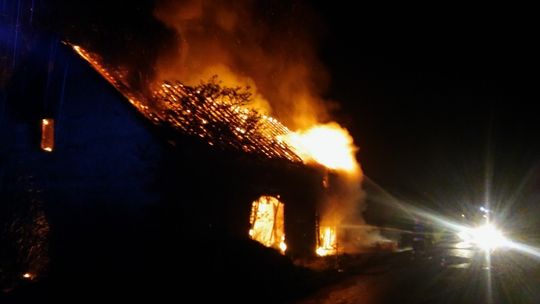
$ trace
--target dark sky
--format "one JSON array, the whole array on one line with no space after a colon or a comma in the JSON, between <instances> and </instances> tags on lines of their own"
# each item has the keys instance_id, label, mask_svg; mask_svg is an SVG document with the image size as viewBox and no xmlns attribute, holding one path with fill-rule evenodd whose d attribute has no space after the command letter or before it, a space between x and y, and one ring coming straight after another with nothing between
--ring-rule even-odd
<instances>
[{"instance_id":1,"label":"dark sky","mask_svg":"<svg viewBox=\"0 0 540 304\"><path fill-rule=\"evenodd\" d=\"M540 154L538 115L536 108L538 59L532 18L526 15L527 8L520 8L515 15L511 8L433 7L395 7L388 5L375 6L346 1L316 1L311 3L325 29L321 34L321 58L329 71L331 85L326 97L342 105L335 113L336 119L350 130L360 148L358 156L367 176L397 196L434 207L451 207L466 202L476 204L483 200L487 181L495 201L503 202L517 194L526 206L536 205L540 184L538 165ZM96 4L66 6L60 2L50 0L63 18L58 18L57 28L71 22L80 26L68 28L73 36L104 35L105 47L126 44L114 37L125 37L129 29L116 26L119 14L126 20L132 18L124 27L134 24L136 32L156 31L152 39L165 39L169 33L153 20L151 14L152 0L135 6L119 0L108 12ZM147 53L132 57L137 62L152 55L153 50L142 48ZM102 31L94 24L96 20L111 27L109 31ZM77 13L89 18L81 22Z\"/></svg>"},{"instance_id":2,"label":"dark sky","mask_svg":"<svg viewBox=\"0 0 540 304\"><path fill-rule=\"evenodd\" d=\"M366 175L396 195L430 205L453 205L463 202L477 204L483 201L486 177L489 181L493 199L502 202L518 192L527 197L523 199L535 204L538 188L538 163L540 156L538 113L536 109L537 94L538 48L533 47L533 30L526 16L510 18L511 11L472 13L468 16L448 10L416 11L362 6L354 9L353 4L332 5L324 3L316 5L326 22L328 29L323 51L323 59L330 70L332 81L329 97L338 100L342 106L337 116L352 132L360 148L359 156ZM518 187L526 179L522 190Z\"/></svg>"}]
</instances>

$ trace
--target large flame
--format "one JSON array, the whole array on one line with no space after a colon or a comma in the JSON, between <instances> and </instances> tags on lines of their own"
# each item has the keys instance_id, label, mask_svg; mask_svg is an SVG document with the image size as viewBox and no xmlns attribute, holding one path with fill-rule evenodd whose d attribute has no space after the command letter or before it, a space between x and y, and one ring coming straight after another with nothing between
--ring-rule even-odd
<instances>
[{"instance_id":1,"label":"large flame","mask_svg":"<svg viewBox=\"0 0 540 304\"><path fill-rule=\"evenodd\" d=\"M170 124L185 132L208 139L210 144L216 144L216 137L206 133L204 125L212 125L216 123L225 123L229 125L232 131L240 142L231 142L231 146L236 146L246 152L256 151L264 154L270 158L281 158L293 161L313 162L318 163L330 169L356 175L361 173L360 167L355 157L356 149L352 137L348 131L335 122L315 125L305 130L292 132L273 117L261 114L255 109L222 104L215 100L204 98L189 90L190 86L185 86L178 82L174 84L166 82L160 85L152 98L158 106L148 107L151 103L148 98L136 92L123 81L125 77L121 70L105 67L100 57L74 44L73 49L93 66L99 73L128 98L128 100L150 119L158 123L164 122ZM251 121L250 116L260 116L261 118L255 129L256 136L246 133L245 123ZM196 123L186 117L193 117L200 118L201 125Z\"/></svg>"},{"instance_id":2,"label":"large flame","mask_svg":"<svg viewBox=\"0 0 540 304\"><path fill-rule=\"evenodd\" d=\"M295 151L304 161L309 162L314 161L328 168L339 171L344 171L350 173L359 172L359 166L355 157L355 153L357 149L354 145L352 136L343 128L336 123L332 122L327 124L316 125L304 131L294 132L284 136L284 141L295 149Z\"/></svg>"},{"instance_id":3,"label":"large flame","mask_svg":"<svg viewBox=\"0 0 540 304\"><path fill-rule=\"evenodd\" d=\"M284 222L284 205L276 197L268 196L262 196L252 203L252 207L250 219L251 228L249 231L249 236L253 239L268 247L279 249L283 254L287 247L285 243Z\"/></svg>"},{"instance_id":4,"label":"large flame","mask_svg":"<svg viewBox=\"0 0 540 304\"><path fill-rule=\"evenodd\" d=\"M319 233L318 246L316 250L316 255L322 256L333 255L337 253L337 246L336 227L328 227L321 226Z\"/></svg>"}]
</instances>

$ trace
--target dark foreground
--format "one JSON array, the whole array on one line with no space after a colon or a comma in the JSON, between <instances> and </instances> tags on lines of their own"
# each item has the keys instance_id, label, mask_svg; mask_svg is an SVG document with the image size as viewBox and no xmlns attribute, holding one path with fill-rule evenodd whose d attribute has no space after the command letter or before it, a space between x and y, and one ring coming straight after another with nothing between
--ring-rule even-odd
<instances>
[{"instance_id":1,"label":"dark foreground","mask_svg":"<svg viewBox=\"0 0 540 304\"><path fill-rule=\"evenodd\" d=\"M415 256L410 251L388 255L380 258L362 268L351 271L350 275L336 283L325 287L308 297L295 303L309 304L314 303L499 303L540 303L540 263L518 253L505 251L494 252L491 258L491 267L487 266L484 255L468 250L439 250L423 256Z\"/></svg>"},{"instance_id":2,"label":"dark foreground","mask_svg":"<svg viewBox=\"0 0 540 304\"><path fill-rule=\"evenodd\" d=\"M162 303L190 301L200 302L267 303L430 303L540 303L540 262L519 253L499 250L491 254L491 267L488 267L483 253L469 249L439 249L420 255L415 255L410 251L362 254L353 256L332 257L311 261L310 267L316 266L317 270L294 266L288 258L256 246L250 249L235 250L235 246L219 260L225 264L204 263L213 259L208 254L199 256L190 255L190 260L180 259L168 269L163 267L168 264L156 260L155 268L117 269L111 264L105 273L102 266L99 272L92 273L86 269L84 274L76 269L67 269L60 273L51 273L49 277L18 286L12 291L0 293L0 303L90 303L110 301ZM273 261L270 266L264 266L267 261ZM249 251L250 258L244 256Z\"/></svg>"}]
</instances>

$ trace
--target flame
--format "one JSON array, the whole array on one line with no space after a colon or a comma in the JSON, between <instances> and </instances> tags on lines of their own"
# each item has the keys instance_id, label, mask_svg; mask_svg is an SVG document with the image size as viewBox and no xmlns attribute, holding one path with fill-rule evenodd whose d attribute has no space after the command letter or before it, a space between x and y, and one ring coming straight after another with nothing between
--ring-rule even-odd
<instances>
[{"instance_id":1,"label":"flame","mask_svg":"<svg viewBox=\"0 0 540 304\"><path fill-rule=\"evenodd\" d=\"M284 136L283 139L286 143L293 147L296 153L306 162L315 162L334 170L352 173L359 172L359 166L355 157L355 153L357 149L354 145L352 137L347 130L333 121L332 123L316 125L304 131L294 132Z\"/></svg>"},{"instance_id":2,"label":"flame","mask_svg":"<svg viewBox=\"0 0 540 304\"><path fill-rule=\"evenodd\" d=\"M336 227L327 227L321 226L319 233L319 245L316 250L316 255L322 256L333 255L337 253L337 248Z\"/></svg>"},{"instance_id":3,"label":"flame","mask_svg":"<svg viewBox=\"0 0 540 304\"><path fill-rule=\"evenodd\" d=\"M237 1L213 1L197 0L185 1L163 0L156 5L154 15L170 29L177 31L178 45L168 45L169 50L157 59L155 69L158 79L177 79L188 85L193 85L216 74L229 86L249 86L253 89L255 108L262 113L275 115L285 124L296 129L310 126L318 119L328 118L326 104L319 96L327 88L329 77L317 55L318 41L313 34L320 26L318 22L310 23L318 18L311 15L311 8L295 1L284 1L279 5L271 5L273 14L270 23L267 17L267 7L264 1L241 0ZM261 112L261 105L272 112Z\"/></svg>"},{"instance_id":4,"label":"flame","mask_svg":"<svg viewBox=\"0 0 540 304\"><path fill-rule=\"evenodd\" d=\"M283 238L282 242L280 242L279 247L282 253L285 253L286 249L287 251L287 246L284 240L284 235Z\"/></svg>"},{"instance_id":5,"label":"flame","mask_svg":"<svg viewBox=\"0 0 540 304\"><path fill-rule=\"evenodd\" d=\"M210 79L216 75L219 75L219 80L227 86L230 87L235 87L250 88L251 98L249 105L250 109L256 110L259 114L268 115L272 112L270 104L259 91L254 80L244 75L240 75L234 72L229 67L220 64L209 66L197 73L192 74L181 82L185 85L192 86L200 85L201 79ZM163 80L172 79L175 79L171 77L163 76ZM175 76L179 72L175 69L171 76Z\"/></svg>"},{"instance_id":6,"label":"flame","mask_svg":"<svg viewBox=\"0 0 540 304\"><path fill-rule=\"evenodd\" d=\"M287 246L285 242L284 223L284 205L277 198L270 196L261 196L260 198L252 203L252 207L250 219L251 228L249 231L250 238L257 241L266 246L278 249L283 253L287 250Z\"/></svg>"},{"instance_id":7,"label":"flame","mask_svg":"<svg viewBox=\"0 0 540 304\"><path fill-rule=\"evenodd\" d=\"M244 152L262 154L269 158L277 158L286 159L293 162L318 163L330 169L358 175L361 171L355 157L356 148L348 131L335 122L316 125L306 130L293 132L276 119L260 112L262 106L255 102L256 109L227 104L201 95L191 87L178 82L173 83L167 82L158 85L152 96L145 96L133 90L125 81L125 75L124 71L107 66L99 56L76 45L72 45L73 49L117 89L141 112L156 124L168 124L180 131L206 139L211 146L215 144L234 147ZM223 139L223 132L214 133L209 131L222 130L221 124L229 125L233 138ZM249 128L253 121L258 121L259 123Z\"/></svg>"}]
</instances>

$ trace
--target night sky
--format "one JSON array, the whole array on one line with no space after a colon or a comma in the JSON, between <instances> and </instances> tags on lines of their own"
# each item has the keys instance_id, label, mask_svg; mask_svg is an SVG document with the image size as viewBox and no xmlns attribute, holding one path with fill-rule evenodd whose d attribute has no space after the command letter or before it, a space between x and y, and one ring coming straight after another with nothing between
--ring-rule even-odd
<instances>
[{"instance_id":1,"label":"night sky","mask_svg":"<svg viewBox=\"0 0 540 304\"><path fill-rule=\"evenodd\" d=\"M387 8L320 4L318 8L327 23L328 30L322 54L331 74L332 82L328 97L338 100L342 106L337 113L338 119L351 130L360 148L358 156L367 176L398 197L442 211L455 211L454 206L481 204L484 200L486 180L490 186L490 197L494 204L504 209L508 201L516 198L512 208L519 212L537 206L539 186L538 162L540 154L536 83L538 66L537 49L532 46L533 31L527 17L522 15L520 20L510 17L511 12L488 12L464 14L438 9L426 12L424 8L391 11Z\"/></svg>"},{"instance_id":2,"label":"night sky","mask_svg":"<svg viewBox=\"0 0 540 304\"><path fill-rule=\"evenodd\" d=\"M320 57L330 73L330 87L324 97L340 104L333 112L335 119L350 130L360 148L358 157L368 178L399 198L445 212L467 204L478 205L484 201L487 187L494 204L503 206L511 201L511 209L520 213L530 213L540 198L540 177L538 166L540 152L536 86L538 63L532 19L524 14L525 7L514 13L511 8L433 7L406 7L375 6L350 2L316 1L309 4L320 18ZM153 20L151 14L152 0L133 6L120 1L105 12L100 5L88 4L84 6L59 4L50 6L53 15L61 16L52 27L61 28L74 37L90 33L105 35L106 47L122 46L123 41L115 39L130 31L129 24L134 25L138 33L157 33L152 39L166 39L170 33ZM143 48L142 57L130 57L136 62L153 55L152 50ZM111 31L99 31L99 24L105 24ZM66 28L65 23L79 23L76 27ZM122 18L124 26L114 26ZM267 1L270 8L278 1ZM132 43L138 43L135 34ZM78 15L89 17L81 20Z\"/></svg>"}]
</instances>

